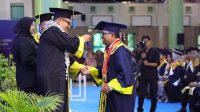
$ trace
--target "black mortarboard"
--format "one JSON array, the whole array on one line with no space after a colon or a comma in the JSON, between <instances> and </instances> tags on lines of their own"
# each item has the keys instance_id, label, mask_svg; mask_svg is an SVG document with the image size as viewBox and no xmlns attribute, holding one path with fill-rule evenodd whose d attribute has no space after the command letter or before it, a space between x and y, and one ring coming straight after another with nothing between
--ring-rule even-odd
<instances>
[{"instance_id":1,"label":"black mortarboard","mask_svg":"<svg viewBox=\"0 0 200 112\"><path fill-rule=\"evenodd\" d=\"M163 49L160 49L160 47L158 50L160 54L165 56L166 54L167 56L167 52Z\"/></svg>"},{"instance_id":2,"label":"black mortarboard","mask_svg":"<svg viewBox=\"0 0 200 112\"><path fill-rule=\"evenodd\" d=\"M169 54L171 58L172 56L172 54L173 50L168 48L164 48L163 50L165 51L167 57Z\"/></svg>"},{"instance_id":3,"label":"black mortarboard","mask_svg":"<svg viewBox=\"0 0 200 112\"><path fill-rule=\"evenodd\" d=\"M52 16L55 14L52 13L42 13L44 14L36 15L35 18L39 18L40 19L40 23L44 22L42 21L47 21L52 20Z\"/></svg>"},{"instance_id":4,"label":"black mortarboard","mask_svg":"<svg viewBox=\"0 0 200 112\"><path fill-rule=\"evenodd\" d=\"M177 59L181 58L181 57L183 54L181 50L177 49L172 49L172 59L175 59L173 60Z\"/></svg>"},{"instance_id":5,"label":"black mortarboard","mask_svg":"<svg viewBox=\"0 0 200 112\"><path fill-rule=\"evenodd\" d=\"M168 51L170 50L164 49L166 53L166 55L172 55L172 52Z\"/></svg>"},{"instance_id":6,"label":"black mortarboard","mask_svg":"<svg viewBox=\"0 0 200 112\"><path fill-rule=\"evenodd\" d=\"M199 49L194 47L190 47L188 50L190 51L188 52L195 51L199 52Z\"/></svg>"},{"instance_id":7,"label":"black mortarboard","mask_svg":"<svg viewBox=\"0 0 200 112\"><path fill-rule=\"evenodd\" d=\"M183 55L183 52L179 49L173 49L173 53L174 53L178 55Z\"/></svg>"},{"instance_id":8,"label":"black mortarboard","mask_svg":"<svg viewBox=\"0 0 200 112\"><path fill-rule=\"evenodd\" d=\"M80 12L67 9L59 8L49 8L50 12L53 12L54 14L54 18L58 18L61 17L71 19L71 16L74 15L78 15L83 13L80 13Z\"/></svg>"},{"instance_id":9,"label":"black mortarboard","mask_svg":"<svg viewBox=\"0 0 200 112\"><path fill-rule=\"evenodd\" d=\"M126 25L115 23L113 23L103 21L99 22L96 26L95 29L103 31L101 30L103 30L115 33L119 33L121 29L125 29L128 27Z\"/></svg>"},{"instance_id":10,"label":"black mortarboard","mask_svg":"<svg viewBox=\"0 0 200 112\"><path fill-rule=\"evenodd\" d=\"M181 51L185 54L188 54L189 52L189 48L186 48Z\"/></svg>"}]
</instances>

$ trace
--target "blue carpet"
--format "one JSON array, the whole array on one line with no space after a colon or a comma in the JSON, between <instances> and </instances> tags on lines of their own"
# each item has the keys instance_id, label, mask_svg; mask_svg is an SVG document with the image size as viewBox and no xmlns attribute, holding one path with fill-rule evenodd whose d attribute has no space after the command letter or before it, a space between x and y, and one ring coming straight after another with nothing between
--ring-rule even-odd
<instances>
[{"instance_id":1,"label":"blue carpet","mask_svg":"<svg viewBox=\"0 0 200 112\"><path fill-rule=\"evenodd\" d=\"M70 106L70 107L72 111L73 112L98 112L98 108L99 98L100 87L92 86L87 86L86 91L87 95L86 93L86 101L71 101ZM157 108L156 112L176 112L179 108L180 110L181 104L179 103L162 103L158 102L157 107ZM143 108L144 108L145 111L143 112L149 112L150 107L151 103L149 99L145 99ZM74 94L76 95L78 94L79 88L76 86L72 88L73 96ZM138 98L136 96L135 107L135 112L137 112L136 109L137 109L137 105L138 101L137 103ZM83 95L83 87L82 89L82 97Z\"/></svg>"}]
</instances>

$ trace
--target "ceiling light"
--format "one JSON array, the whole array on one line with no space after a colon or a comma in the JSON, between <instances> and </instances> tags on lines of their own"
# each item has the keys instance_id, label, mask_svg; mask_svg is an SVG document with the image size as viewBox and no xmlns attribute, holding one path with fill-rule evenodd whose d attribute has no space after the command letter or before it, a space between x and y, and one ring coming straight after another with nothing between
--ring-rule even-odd
<instances>
[{"instance_id":1,"label":"ceiling light","mask_svg":"<svg viewBox=\"0 0 200 112\"><path fill-rule=\"evenodd\" d=\"M68 1L63 2L66 3L66 4L70 2Z\"/></svg>"},{"instance_id":2,"label":"ceiling light","mask_svg":"<svg viewBox=\"0 0 200 112\"><path fill-rule=\"evenodd\" d=\"M123 1L120 3L129 3L127 1Z\"/></svg>"}]
</instances>

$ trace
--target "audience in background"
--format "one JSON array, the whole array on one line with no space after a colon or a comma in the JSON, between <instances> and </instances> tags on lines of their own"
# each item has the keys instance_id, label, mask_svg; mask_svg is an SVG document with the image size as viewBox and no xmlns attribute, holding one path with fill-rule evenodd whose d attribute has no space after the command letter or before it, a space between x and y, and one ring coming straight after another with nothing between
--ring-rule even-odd
<instances>
[{"instance_id":1,"label":"audience in background","mask_svg":"<svg viewBox=\"0 0 200 112\"><path fill-rule=\"evenodd\" d=\"M94 53L92 49L89 49L86 55L85 64L85 65L90 66L97 67L97 65Z\"/></svg>"}]
</instances>

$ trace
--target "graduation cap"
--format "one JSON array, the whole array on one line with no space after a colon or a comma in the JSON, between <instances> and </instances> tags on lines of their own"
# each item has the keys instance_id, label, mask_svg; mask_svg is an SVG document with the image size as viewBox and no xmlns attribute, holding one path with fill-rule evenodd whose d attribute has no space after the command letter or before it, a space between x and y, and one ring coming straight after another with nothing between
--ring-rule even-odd
<instances>
[{"instance_id":1,"label":"graduation cap","mask_svg":"<svg viewBox=\"0 0 200 112\"><path fill-rule=\"evenodd\" d=\"M72 27L75 28L76 28L76 22L74 18L74 15L78 15L83 14L77 11L67 9L59 8L49 8L50 12L52 12L56 15L54 15L54 19L61 17L71 19L72 16Z\"/></svg>"},{"instance_id":2,"label":"graduation cap","mask_svg":"<svg viewBox=\"0 0 200 112\"><path fill-rule=\"evenodd\" d=\"M160 47L158 50L161 55L166 56L167 54L167 53L164 49L160 49Z\"/></svg>"},{"instance_id":3,"label":"graduation cap","mask_svg":"<svg viewBox=\"0 0 200 112\"><path fill-rule=\"evenodd\" d=\"M186 48L182 50L183 54L188 54L189 52L189 48Z\"/></svg>"},{"instance_id":4,"label":"graduation cap","mask_svg":"<svg viewBox=\"0 0 200 112\"><path fill-rule=\"evenodd\" d=\"M173 49L172 52L172 59L176 59L181 58L181 57L183 54L181 50L177 49Z\"/></svg>"},{"instance_id":5,"label":"graduation cap","mask_svg":"<svg viewBox=\"0 0 200 112\"><path fill-rule=\"evenodd\" d=\"M54 19L57 18L61 17L71 19L72 16L74 15L78 15L83 14L77 11L67 9L59 8L49 8L50 12L53 12L54 14Z\"/></svg>"},{"instance_id":6,"label":"graduation cap","mask_svg":"<svg viewBox=\"0 0 200 112\"><path fill-rule=\"evenodd\" d=\"M166 49L164 49L166 53L166 55L168 55L172 56L172 52Z\"/></svg>"},{"instance_id":7,"label":"graduation cap","mask_svg":"<svg viewBox=\"0 0 200 112\"><path fill-rule=\"evenodd\" d=\"M173 49L173 53L174 53L178 55L183 55L183 52L179 49Z\"/></svg>"},{"instance_id":8,"label":"graduation cap","mask_svg":"<svg viewBox=\"0 0 200 112\"><path fill-rule=\"evenodd\" d=\"M119 33L121 29L125 29L128 27L126 25L115 23L113 23L103 21L99 22L96 26L95 29L103 31L103 30L106 31L115 33Z\"/></svg>"},{"instance_id":9,"label":"graduation cap","mask_svg":"<svg viewBox=\"0 0 200 112\"><path fill-rule=\"evenodd\" d=\"M190 52L194 51L199 52L199 49L194 47L191 47L187 50Z\"/></svg>"},{"instance_id":10,"label":"graduation cap","mask_svg":"<svg viewBox=\"0 0 200 112\"><path fill-rule=\"evenodd\" d=\"M42 13L44 14L36 15L35 18L39 18L40 19L40 23L44 22L42 21L47 21L52 20L52 16L55 14L52 13Z\"/></svg>"}]
</instances>

